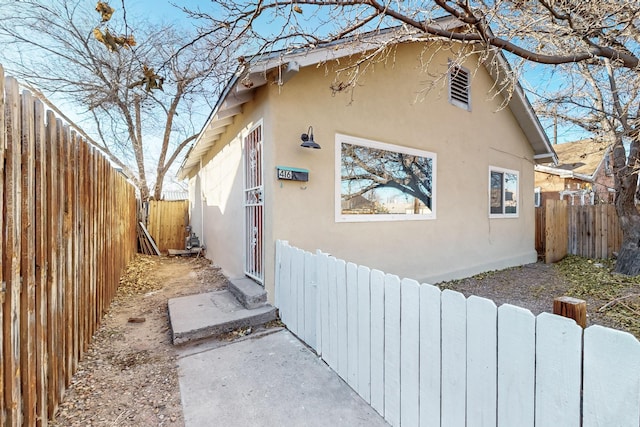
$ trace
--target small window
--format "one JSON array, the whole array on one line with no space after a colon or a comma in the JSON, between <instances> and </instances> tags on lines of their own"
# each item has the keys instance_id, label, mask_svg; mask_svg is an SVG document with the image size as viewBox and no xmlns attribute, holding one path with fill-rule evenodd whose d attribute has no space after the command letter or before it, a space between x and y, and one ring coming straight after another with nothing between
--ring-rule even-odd
<instances>
[{"instance_id":1,"label":"small window","mask_svg":"<svg viewBox=\"0 0 640 427\"><path fill-rule=\"evenodd\" d=\"M389 221L435 219L436 155L426 151L336 134L336 222Z\"/></svg>"},{"instance_id":2,"label":"small window","mask_svg":"<svg viewBox=\"0 0 640 427\"><path fill-rule=\"evenodd\" d=\"M448 78L449 76L449 102L454 105L464 109L470 111L470 76L468 70L454 64L450 64Z\"/></svg>"},{"instance_id":3,"label":"small window","mask_svg":"<svg viewBox=\"0 0 640 427\"><path fill-rule=\"evenodd\" d=\"M518 217L519 181L519 172L511 170L503 169L494 167L490 167L490 177L489 181L490 191L490 217L500 218L501 217Z\"/></svg>"}]
</instances>

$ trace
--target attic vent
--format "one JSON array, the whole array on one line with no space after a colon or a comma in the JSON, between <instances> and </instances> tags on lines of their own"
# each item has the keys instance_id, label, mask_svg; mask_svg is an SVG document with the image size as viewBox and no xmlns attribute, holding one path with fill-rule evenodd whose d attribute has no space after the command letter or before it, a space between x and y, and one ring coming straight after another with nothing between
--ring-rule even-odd
<instances>
[{"instance_id":1,"label":"attic vent","mask_svg":"<svg viewBox=\"0 0 640 427\"><path fill-rule=\"evenodd\" d=\"M454 105L467 110L470 110L470 79L469 72L465 69L456 65L450 65L449 74L449 101Z\"/></svg>"}]
</instances>

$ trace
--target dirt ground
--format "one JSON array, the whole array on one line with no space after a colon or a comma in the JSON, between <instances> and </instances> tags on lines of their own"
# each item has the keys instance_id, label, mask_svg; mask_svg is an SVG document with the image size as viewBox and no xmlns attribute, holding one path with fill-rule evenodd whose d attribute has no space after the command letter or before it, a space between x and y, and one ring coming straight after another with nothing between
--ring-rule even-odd
<instances>
[{"instance_id":1,"label":"dirt ground","mask_svg":"<svg viewBox=\"0 0 640 427\"><path fill-rule=\"evenodd\" d=\"M88 351L84 356L52 424L56 426L184 426L177 373L176 354L171 341L167 310L167 302L170 298L220 289L226 286L226 278L207 259L157 257L138 255L128 268L109 312L105 317Z\"/></svg>"},{"instance_id":2,"label":"dirt ground","mask_svg":"<svg viewBox=\"0 0 640 427\"><path fill-rule=\"evenodd\" d=\"M85 355L58 411L53 426L184 426L177 373L176 352L171 343L166 301L174 297L215 290L226 286L226 278L207 259L155 257L138 255L130 265L123 279L117 295L89 350ZM535 314L545 311L552 311L554 297L575 292L575 283L570 280L572 276L556 266L537 263L531 265L478 275L471 278L445 283L439 286L462 292L465 296L476 295L493 299L497 305L508 303L528 308ZM590 324L619 327L615 319L597 312L606 301L600 298L587 299ZM640 284L634 284L633 292L640 293ZM580 271L586 268L582 265L577 265Z\"/></svg>"}]
</instances>

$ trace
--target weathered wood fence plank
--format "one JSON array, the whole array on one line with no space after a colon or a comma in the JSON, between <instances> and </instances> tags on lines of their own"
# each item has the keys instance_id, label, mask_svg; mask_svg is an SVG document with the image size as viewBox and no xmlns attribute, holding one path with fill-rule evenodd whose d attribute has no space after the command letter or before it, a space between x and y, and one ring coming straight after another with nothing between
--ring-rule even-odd
<instances>
[{"instance_id":1,"label":"weathered wood fence plank","mask_svg":"<svg viewBox=\"0 0 640 427\"><path fill-rule=\"evenodd\" d=\"M24 91L21 95L21 150L22 164L21 213L22 217L21 244L21 273L22 281L21 285L20 336L20 370L22 386L22 411L23 423L30 425L35 424L36 410L36 390L35 341L36 337L35 326L35 227L35 137L34 121L35 115L33 98L30 93Z\"/></svg>"},{"instance_id":2,"label":"weathered wood fence plank","mask_svg":"<svg viewBox=\"0 0 640 427\"><path fill-rule=\"evenodd\" d=\"M149 207L147 228L150 234L153 238L159 250L164 253L171 249L184 249L185 246L186 228L188 221L189 200L169 201L164 200L158 201L154 200L149 202Z\"/></svg>"},{"instance_id":3,"label":"weathered wood fence plank","mask_svg":"<svg viewBox=\"0 0 640 427\"><path fill-rule=\"evenodd\" d=\"M135 191L97 150L89 148L84 140L25 90L20 94L17 80L5 76L0 65L0 210L4 211L0 219L2 242L0 246L0 426L46 425L53 416L68 384L117 288L121 272L136 251L135 229L136 219Z\"/></svg>"},{"instance_id":4,"label":"weathered wood fence plank","mask_svg":"<svg viewBox=\"0 0 640 427\"><path fill-rule=\"evenodd\" d=\"M545 253L544 255L546 263L552 263L560 260L566 256L567 252L567 232L573 222L573 216L567 217L567 211L566 202L560 203L548 199L545 203L545 221L544 225Z\"/></svg>"},{"instance_id":5,"label":"weathered wood fence plank","mask_svg":"<svg viewBox=\"0 0 640 427\"><path fill-rule=\"evenodd\" d=\"M58 216L59 209L58 196L58 175L59 177L57 150L54 144L56 137L55 117L53 111L47 111L46 138L45 142L46 150L46 162L48 166L46 171L47 189L46 198L48 209L47 219L46 223L48 244L47 255L47 346L48 359L47 374L48 378L47 391L48 418L53 417L58 404L57 381L57 369L59 365L58 356L58 344L59 324L57 315L58 311L58 297L59 275L58 271L59 251Z\"/></svg>"},{"instance_id":6,"label":"weathered wood fence plank","mask_svg":"<svg viewBox=\"0 0 640 427\"><path fill-rule=\"evenodd\" d=\"M536 209L536 247L539 253L545 257L545 262L549 263L558 261L568 254L597 259L612 257L620 249L622 241L622 233L614 205L610 204L577 206L569 206L565 200L546 200L545 205Z\"/></svg>"},{"instance_id":7,"label":"weathered wood fence plank","mask_svg":"<svg viewBox=\"0 0 640 427\"><path fill-rule=\"evenodd\" d=\"M42 101L35 101L35 191L36 199L35 222L34 227L36 236L35 249L36 285L36 332L35 336L36 344L36 396L37 400L36 407L36 420L46 420L48 416L47 407L48 377L48 349L47 345L48 321L48 292L47 288L48 276L47 254L49 250L48 230L47 225L47 215L48 209L46 196L49 191L47 184L47 173L45 111Z\"/></svg>"},{"instance_id":8,"label":"weathered wood fence plank","mask_svg":"<svg viewBox=\"0 0 640 427\"><path fill-rule=\"evenodd\" d=\"M5 105L6 141L7 145L5 158L5 233L5 249L3 263L6 293L3 311L4 317L3 355L5 384L4 395L7 419L7 425L18 426L23 424L20 366L20 347L21 301L20 297L21 287L21 272L20 268L21 248L21 152L20 129L20 105L17 80L10 78L5 78Z\"/></svg>"},{"instance_id":9,"label":"weathered wood fence plank","mask_svg":"<svg viewBox=\"0 0 640 427\"><path fill-rule=\"evenodd\" d=\"M6 132L4 111L5 103L4 76L4 69L0 64L0 107L3 111L0 111L0 212L4 212L0 217L0 233L4 236L5 230L4 226L5 188L5 155L6 143L5 136ZM4 362L5 358L4 351L4 306L6 291L6 285L4 275L4 265L0 266L0 391L4 395L5 391L4 376ZM4 396L0 400L0 425L6 425L6 409ZM4 264L5 257L4 247L4 243L0 245L0 260Z\"/></svg>"}]
</instances>

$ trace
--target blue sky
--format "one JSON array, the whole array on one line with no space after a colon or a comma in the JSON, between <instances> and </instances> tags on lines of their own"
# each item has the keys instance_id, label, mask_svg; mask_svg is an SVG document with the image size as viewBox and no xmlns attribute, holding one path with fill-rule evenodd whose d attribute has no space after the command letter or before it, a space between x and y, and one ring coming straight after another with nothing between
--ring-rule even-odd
<instances>
[{"instance_id":1,"label":"blue sky","mask_svg":"<svg viewBox=\"0 0 640 427\"><path fill-rule=\"evenodd\" d=\"M207 12L213 11L213 2L205 0L124 0L127 11L127 19L132 26L134 20L142 18L157 22L172 23L179 25L193 26L193 22L181 11L176 6L197 9ZM562 83L557 81L548 81L550 73L540 71L540 67L525 66L527 70L521 81L524 88L536 90L537 85L552 86ZM570 127L563 126L558 129L558 143L574 141L585 137L585 132L576 126ZM540 119L551 140L554 135L553 124L551 120ZM122 0L113 0L109 3L118 11L122 8ZM263 33L269 31L269 27L257 28ZM528 92L529 98L533 101L533 96Z\"/></svg>"},{"instance_id":2,"label":"blue sky","mask_svg":"<svg viewBox=\"0 0 640 427\"><path fill-rule=\"evenodd\" d=\"M204 10L211 9L212 2L203 0L177 0L173 1L163 0L123 0L128 14L131 15L131 19L140 18L144 17L152 21L159 22L165 22L189 24L185 18L185 14L171 4L193 9L200 8ZM122 0L116 1L111 0L110 4L117 12L122 9Z\"/></svg>"},{"instance_id":3,"label":"blue sky","mask_svg":"<svg viewBox=\"0 0 640 427\"><path fill-rule=\"evenodd\" d=\"M192 29L196 24L190 19L176 6L194 9L199 9L204 12L214 12L214 3L208 0L111 0L107 2L115 9L113 20L121 23L123 16L123 2L126 9L126 18L128 27L135 29L141 22L146 20L157 23L168 23L177 26L184 26ZM559 132L559 143L579 139L585 135L572 129L563 128ZM530 73L525 76L524 87L534 87L540 84L539 74ZM79 118L73 114L73 109L53 96L52 99L73 121ZM271 28L267 26L270 19L264 19L262 26L257 25L257 29L262 33L279 30L279 24L271 22ZM553 124L548 121L542 121L550 138L553 138ZM303 19L314 16L312 12L305 8L305 13L299 17ZM92 9L95 4L95 0L80 0L90 2ZM203 111L203 121L210 111Z\"/></svg>"}]
</instances>

